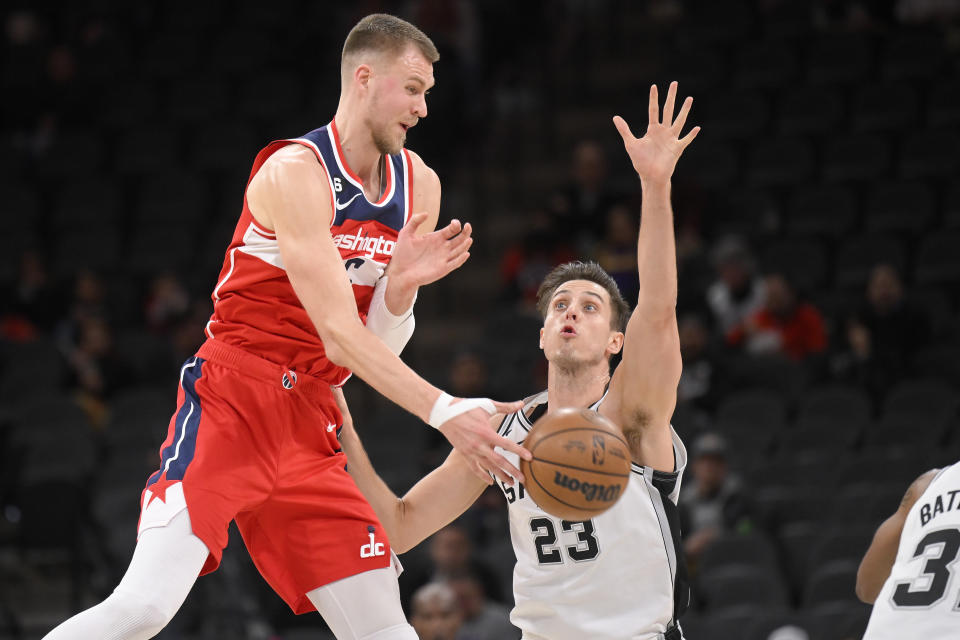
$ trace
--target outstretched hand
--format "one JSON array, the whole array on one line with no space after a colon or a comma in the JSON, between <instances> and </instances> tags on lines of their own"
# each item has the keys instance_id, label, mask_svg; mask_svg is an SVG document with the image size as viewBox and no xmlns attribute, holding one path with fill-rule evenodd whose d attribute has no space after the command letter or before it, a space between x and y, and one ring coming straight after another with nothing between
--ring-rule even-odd
<instances>
[{"instance_id":1,"label":"outstretched hand","mask_svg":"<svg viewBox=\"0 0 960 640\"><path fill-rule=\"evenodd\" d=\"M454 219L446 227L421 235L417 235L417 230L427 217L424 212L413 215L400 231L387 273L393 279L398 279L411 286L419 287L436 281L463 265L469 257L469 249L472 244L472 228L469 222L462 226L459 220Z\"/></svg>"},{"instance_id":2,"label":"outstretched hand","mask_svg":"<svg viewBox=\"0 0 960 640\"><path fill-rule=\"evenodd\" d=\"M685 148L690 144L700 131L700 126L693 127L683 139L679 137L692 106L693 98L687 96L674 120L674 112L677 89L677 81L670 83L664 106L662 122L660 118L658 92L656 85L651 86L648 110L649 114L649 122L646 133L640 138L636 138L623 118L615 115L613 121L623 139L626 150L641 180L653 182L663 182L670 179L679 158Z\"/></svg>"}]
</instances>

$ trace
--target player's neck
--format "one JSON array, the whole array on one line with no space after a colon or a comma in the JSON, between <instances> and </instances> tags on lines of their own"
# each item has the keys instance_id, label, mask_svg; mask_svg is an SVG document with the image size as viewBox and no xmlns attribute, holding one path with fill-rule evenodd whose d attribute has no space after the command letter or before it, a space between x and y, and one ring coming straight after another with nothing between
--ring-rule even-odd
<instances>
[{"instance_id":1,"label":"player's neck","mask_svg":"<svg viewBox=\"0 0 960 640\"><path fill-rule=\"evenodd\" d=\"M601 366L586 368L574 371L565 370L560 367L550 364L548 371L548 412L564 407L587 407L594 403L601 398L610 379L606 361Z\"/></svg>"},{"instance_id":2,"label":"player's neck","mask_svg":"<svg viewBox=\"0 0 960 640\"><path fill-rule=\"evenodd\" d=\"M372 139L369 129L365 127L359 119L353 119L343 113L343 109L338 109L334 120L344 158L349 167L363 182L364 190L368 192L368 197L378 198L380 186L380 164L382 155L376 147Z\"/></svg>"}]
</instances>

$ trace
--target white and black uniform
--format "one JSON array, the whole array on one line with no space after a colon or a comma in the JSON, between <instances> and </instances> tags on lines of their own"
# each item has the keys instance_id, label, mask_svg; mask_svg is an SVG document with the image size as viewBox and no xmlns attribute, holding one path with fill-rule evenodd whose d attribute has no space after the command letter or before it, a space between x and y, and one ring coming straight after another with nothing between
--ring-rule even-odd
<instances>
[{"instance_id":1,"label":"white and black uniform","mask_svg":"<svg viewBox=\"0 0 960 640\"><path fill-rule=\"evenodd\" d=\"M593 519L582 522L562 521L546 513L529 497L522 484L511 487L500 485L508 501L511 536L517 562L514 572L515 607L511 613L511 622L522 630L524 640L657 640L679 640L682 636L676 622L689 602L689 584L681 548L676 502L687 457L683 443L671 427L676 471L667 473L634 464L627 489L615 506ZM498 433L522 445L533 423L547 411L546 391L527 400L523 410L506 416ZM502 452L513 464L518 465L518 455ZM604 398L589 407L596 411Z\"/></svg>"},{"instance_id":2,"label":"white and black uniform","mask_svg":"<svg viewBox=\"0 0 960 640\"><path fill-rule=\"evenodd\" d=\"M901 535L897 557L890 574L875 602L863 640L900 640L907 638L942 639L960 637L960 519L960 463L941 469L909 511Z\"/></svg>"}]
</instances>

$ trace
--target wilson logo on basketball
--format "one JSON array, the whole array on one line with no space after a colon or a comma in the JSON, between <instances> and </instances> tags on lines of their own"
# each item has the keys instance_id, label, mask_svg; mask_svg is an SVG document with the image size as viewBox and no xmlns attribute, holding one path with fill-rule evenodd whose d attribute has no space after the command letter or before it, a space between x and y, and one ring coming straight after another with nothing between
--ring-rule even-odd
<instances>
[{"instance_id":1,"label":"wilson logo on basketball","mask_svg":"<svg viewBox=\"0 0 960 640\"><path fill-rule=\"evenodd\" d=\"M555 471L554 484L573 492L581 493L588 502L600 501L598 502L614 502L619 498L622 487L620 484L607 485L596 483L582 482L576 478L572 478L560 471Z\"/></svg>"}]
</instances>

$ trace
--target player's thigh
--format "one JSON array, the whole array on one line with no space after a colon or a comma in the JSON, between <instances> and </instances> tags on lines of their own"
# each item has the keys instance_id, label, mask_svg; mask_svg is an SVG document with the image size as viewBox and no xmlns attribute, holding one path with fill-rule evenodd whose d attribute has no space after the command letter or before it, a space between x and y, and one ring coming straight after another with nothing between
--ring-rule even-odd
<instances>
[{"instance_id":1,"label":"player's thigh","mask_svg":"<svg viewBox=\"0 0 960 640\"><path fill-rule=\"evenodd\" d=\"M140 535L129 567L116 590L136 596L142 600L151 602L167 616L172 617L181 606L199 575L209 554L208 547L192 532L190 516L185 508L170 520L167 525L146 530Z\"/></svg>"},{"instance_id":2,"label":"player's thigh","mask_svg":"<svg viewBox=\"0 0 960 640\"><path fill-rule=\"evenodd\" d=\"M389 567L364 572L320 587L305 594L324 618L338 640L417 640L417 635L407 622L401 606L396 569Z\"/></svg>"}]
</instances>

